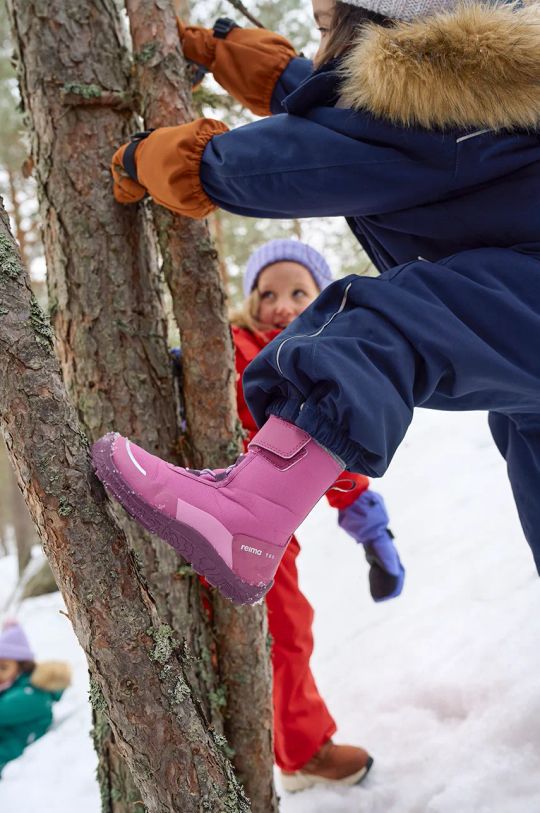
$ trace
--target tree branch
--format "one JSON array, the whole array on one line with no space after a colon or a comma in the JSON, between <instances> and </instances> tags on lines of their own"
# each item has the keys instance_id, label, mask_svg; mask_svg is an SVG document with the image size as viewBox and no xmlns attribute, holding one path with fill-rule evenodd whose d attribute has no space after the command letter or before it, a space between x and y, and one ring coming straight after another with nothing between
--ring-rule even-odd
<instances>
[{"instance_id":1,"label":"tree branch","mask_svg":"<svg viewBox=\"0 0 540 813\"><path fill-rule=\"evenodd\" d=\"M257 27L262 28L266 28L246 7L241 0L227 0L231 5L251 22Z\"/></svg>"}]
</instances>

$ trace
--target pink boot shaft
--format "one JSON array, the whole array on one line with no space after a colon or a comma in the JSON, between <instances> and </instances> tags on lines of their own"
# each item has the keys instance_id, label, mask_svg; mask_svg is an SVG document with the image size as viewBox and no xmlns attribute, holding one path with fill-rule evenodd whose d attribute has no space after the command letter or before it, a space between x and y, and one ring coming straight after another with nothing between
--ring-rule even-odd
<instances>
[{"instance_id":1,"label":"pink boot shaft","mask_svg":"<svg viewBox=\"0 0 540 813\"><path fill-rule=\"evenodd\" d=\"M261 599L271 586L274 575L290 537L342 470L338 462L306 433L292 424L272 416L249 444L248 453L227 469L219 471L195 471L174 466L148 453L117 434L106 435L93 446L92 455L98 476L123 507L147 529L163 538L203 576L229 598L238 603L253 603Z\"/></svg>"}]
</instances>

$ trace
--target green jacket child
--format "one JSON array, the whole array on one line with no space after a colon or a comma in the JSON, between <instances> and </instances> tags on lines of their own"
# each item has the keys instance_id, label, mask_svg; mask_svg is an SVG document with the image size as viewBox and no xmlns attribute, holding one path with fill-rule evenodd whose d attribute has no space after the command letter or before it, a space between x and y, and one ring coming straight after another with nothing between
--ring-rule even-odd
<instances>
[{"instance_id":1,"label":"green jacket child","mask_svg":"<svg viewBox=\"0 0 540 813\"><path fill-rule=\"evenodd\" d=\"M37 665L34 661L34 656L24 632L18 623L10 621L6 623L0 637L0 775L6 763L19 757L27 746L45 734L53 721L52 707L70 683L71 677L69 665L61 662L44 662Z\"/></svg>"}]
</instances>

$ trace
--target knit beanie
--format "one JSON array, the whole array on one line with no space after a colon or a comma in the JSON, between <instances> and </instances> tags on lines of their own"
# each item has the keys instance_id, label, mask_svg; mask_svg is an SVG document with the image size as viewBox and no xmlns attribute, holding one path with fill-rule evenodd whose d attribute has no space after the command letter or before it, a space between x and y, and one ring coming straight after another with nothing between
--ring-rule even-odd
<instances>
[{"instance_id":1,"label":"knit beanie","mask_svg":"<svg viewBox=\"0 0 540 813\"><path fill-rule=\"evenodd\" d=\"M291 239L275 239L264 244L254 251L249 258L243 280L243 288L246 299L255 287L260 273L268 266L277 262L288 261L296 262L303 266L309 271L318 287L321 291L333 282L331 269L322 255L311 247L300 241Z\"/></svg>"},{"instance_id":2,"label":"knit beanie","mask_svg":"<svg viewBox=\"0 0 540 813\"><path fill-rule=\"evenodd\" d=\"M403 20L409 20L430 15L439 12L451 11L459 5L463 4L463 0L341 0L347 4L366 9L392 19Z\"/></svg>"},{"instance_id":3,"label":"knit beanie","mask_svg":"<svg viewBox=\"0 0 540 813\"><path fill-rule=\"evenodd\" d=\"M34 656L27 638L21 626L14 620L5 621L2 632L0 634L0 659L20 661L34 661Z\"/></svg>"}]
</instances>

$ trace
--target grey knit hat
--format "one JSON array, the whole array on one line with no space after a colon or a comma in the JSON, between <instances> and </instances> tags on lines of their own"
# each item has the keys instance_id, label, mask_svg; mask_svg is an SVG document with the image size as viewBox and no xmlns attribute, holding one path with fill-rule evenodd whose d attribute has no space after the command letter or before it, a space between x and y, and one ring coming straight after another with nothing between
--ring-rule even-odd
<instances>
[{"instance_id":1,"label":"grey knit hat","mask_svg":"<svg viewBox=\"0 0 540 813\"><path fill-rule=\"evenodd\" d=\"M391 19L404 20L409 20L430 15L439 12L450 11L464 1L462 0L341 0L347 4L366 9L382 15Z\"/></svg>"}]
</instances>

